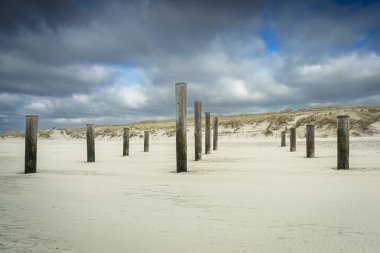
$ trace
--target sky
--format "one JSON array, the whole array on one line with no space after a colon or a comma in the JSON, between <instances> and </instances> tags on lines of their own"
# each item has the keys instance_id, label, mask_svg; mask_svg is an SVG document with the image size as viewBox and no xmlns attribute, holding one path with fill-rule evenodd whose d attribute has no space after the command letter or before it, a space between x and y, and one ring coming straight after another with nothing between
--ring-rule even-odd
<instances>
[{"instance_id":1,"label":"sky","mask_svg":"<svg viewBox=\"0 0 380 253\"><path fill-rule=\"evenodd\" d=\"M112 1L68 0L2 0L0 10L0 131L16 130L21 132L25 127L25 115L32 114L39 115L39 127L46 129L54 127L81 127L87 123L102 124L121 124L141 120L175 118L175 82L186 82L188 91L188 116L193 117L193 101L202 100L202 110L220 114L255 113L286 109L332 105L380 105L380 1L255 1L191 0Z\"/></svg>"}]
</instances>

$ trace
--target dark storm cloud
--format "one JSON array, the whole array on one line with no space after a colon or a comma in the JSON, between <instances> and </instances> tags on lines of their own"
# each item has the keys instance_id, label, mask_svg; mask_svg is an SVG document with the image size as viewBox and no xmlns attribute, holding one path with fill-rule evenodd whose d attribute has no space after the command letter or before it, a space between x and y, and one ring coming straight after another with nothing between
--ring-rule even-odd
<instances>
[{"instance_id":1,"label":"dark storm cloud","mask_svg":"<svg viewBox=\"0 0 380 253\"><path fill-rule=\"evenodd\" d=\"M380 103L379 97L373 94L380 94L379 21L380 4L376 1L363 4L353 1L346 3L330 1L152 1L84 1L3 1L0 11L0 129L18 128L25 114L31 113L40 115L45 127L61 125L81 125L89 121L100 123L112 122L117 123L140 119L170 117L174 115L173 86L175 82L184 81L189 83L189 113L194 100L203 100L204 109L219 113L255 112L313 105L334 104Z\"/></svg>"},{"instance_id":2,"label":"dark storm cloud","mask_svg":"<svg viewBox=\"0 0 380 253\"><path fill-rule=\"evenodd\" d=\"M280 39L282 46L290 53L309 61L318 61L322 57L332 55L338 55L350 50L355 50L359 43L367 38L369 33L376 34L380 27L378 16L380 12L380 2L369 3L368 5L360 5L354 3L350 5L338 5L333 2L315 3L311 5L308 1L300 2L290 1L281 5L276 12L276 18L269 21L270 26ZM367 43L371 43L374 38L372 37L361 46L367 47Z\"/></svg>"},{"instance_id":3,"label":"dark storm cloud","mask_svg":"<svg viewBox=\"0 0 380 253\"><path fill-rule=\"evenodd\" d=\"M0 15L0 30L4 33L16 33L22 30L34 31L39 30L44 26L46 26L53 30L54 30L63 25L71 25L85 21L87 10L94 10L93 7L102 2L100 1L75 1L40 0L29 1L11 0L4 0L1 2Z\"/></svg>"},{"instance_id":4,"label":"dark storm cloud","mask_svg":"<svg viewBox=\"0 0 380 253\"><path fill-rule=\"evenodd\" d=\"M79 92L88 92L99 86L107 85L112 79L116 72L115 68L110 66L102 67L94 65L92 66L74 65L56 66L43 64L24 59L4 55L0 56L0 86L2 92L19 93L38 95L64 96Z\"/></svg>"},{"instance_id":5,"label":"dark storm cloud","mask_svg":"<svg viewBox=\"0 0 380 253\"><path fill-rule=\"evenodd\" d=\"M1 34L2 48L10 53L29 58L37 59L44 62L61 64L69 62L100 62L131 64L149 64L151 60L170 55L177 54L185 56L199 50L206 49L210 40L217 34L230 33L231 30L236 29L254 32L254 27L251 25L256 13L265 5L263 1L209 1L113 1L108 4L101 3L96 7L97 2L87 2L84 7L81 1L57 1L58 3L65 2L63 9L60 5L54 7L52 13L46 11L49 7L44 6L44 2L40 3L24 18L24 12L18 12L16 8L3 12L13 12L12 20L17 20L9 23L12 31L7 27L8 33ZM29 4L20 9L28 9ZM55 19L55 11L58 15Z\"/></svg>"}]
</instances>

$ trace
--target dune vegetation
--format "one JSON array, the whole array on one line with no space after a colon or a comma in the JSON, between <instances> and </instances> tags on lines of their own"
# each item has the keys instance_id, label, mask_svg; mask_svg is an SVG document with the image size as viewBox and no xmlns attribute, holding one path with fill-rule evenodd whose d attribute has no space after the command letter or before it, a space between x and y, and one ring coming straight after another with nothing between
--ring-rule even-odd
<instances>
[{"instance_id":1,"label":"dune vegetation","mask_svg":"<svg viewBox=\"0 0 380 253\"><path fill-rule=\"evenodd\" d=\"M255 114L223 115L211 115L211 117L218 116L220 125L219 134L228 136L235 135L244 137L269 136L277 136L281 131L296 127L299 136L303 138L305 131L305 126L313 123L316 127L316 137L331 137L336 135L336 116L345 114L350 116L350 125L351 135L355 137L360 136L370 136L380 134L380 106L358 106L344 107L328 106L328 107L292 109L288 109L278 112L259 113ZM95 125L95 137L101 139L118 139L122 137L123 128L126 127L130 128L130 134L131 138L143 138L143 130L149 130L151 136L159 138L162 137L175 137L175 119L167 120L153 120L129 123L122 125L115 125L109 124L99 125ZM83 139L86 135L86 127L79 128L62 128L54 130L39 130L39 138L46 139L55 138L54 131L59 131L64 134L65 138L74 139ZM23 138L23 133L11 131L0 133L0 138ZM189 117L188 121L189 131L191 131L194 124L193 118Z\"/></svg>"}]
</instances>

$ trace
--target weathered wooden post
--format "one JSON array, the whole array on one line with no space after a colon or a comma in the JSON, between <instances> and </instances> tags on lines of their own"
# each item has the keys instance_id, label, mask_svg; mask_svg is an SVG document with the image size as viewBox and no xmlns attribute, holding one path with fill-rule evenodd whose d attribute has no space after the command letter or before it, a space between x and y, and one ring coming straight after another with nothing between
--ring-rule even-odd
<instances>
[{"instance_id":1,"label":"weathered wooden post","mask_svg":"<svg viewBox=\"0 0 380 253\"><path fill-rule=\"evenodd\" d=\"M286 146L286 133L287 132L283 131L281 133L281 147Z\"/></svg>"},{"instance_id":2,"label":"weathered wooden post","mask_svg":"<svg viewBox=\"0 0 380 253\"><path fill-rule=\"evenodd\" d=\"M218 146L218 117L214 117L213 120L213 150L217 150Z\"/></svg>"},{"instance_id":3,"label":"weathered wooden post","mask_svg":"<svg viewBox=\"0 0 380 253\"><path fill-rule=\"evenodd\" d=\"M349 120L349 116L345 115L341 115L337 117L337 153L338 151L337 160L337 169L344 169L348 170L349 168Z\"/></svg>"},{"instance_id":4,"label":"weathered wooden post","mask_svg":"<svg viewBox=\"0 0 380 253\"><path fill-rule=\"evenodd\" d=\"M93 124L88 124L86 125L87 127L86 135L87 141L87 162L95 162L95 146L94 133Z\"/></svg>"},{"instance_id":5,"label":"weathered wooden post","mask_svg":"<svg viewBox=\"0 0 380 253\"><path fill-rule=\"evenodd\" d=\"M130 133L130 129L128 128L124 128L123 131L123 156L129 156L129 143Z\"/></svg>"},{"instance_id":6,"label":"weathered wooden post","mask_svg":"<svg viewBox=\"0 0 380 253\"><path fill-rule=\"evenodd\" d=\"M211 144L211 134L210 117L210 112L205 112L205 154L210 154Z\"/></svg>"},{"instance_id":7,"label":"weathered wooden post","mask_svg":"<svg viewBox=\"0 0 380 253\"><path fill-rule=\"evenodd\" d=\"M296 150L296 128L291 128L290 131L290 152L295 152Z\"/></svg>"},{"instance_id":8,"label":"weathered wooden post","mask_svg":"<svg viewBox=\"0 0 380 253\"><path fill-rule=\"evenodd\" d=\"M38 116L34 115L27 115L26 118L25 142L25 174L32 173L36 173L37 171L37 146L38 124Z\"/></svg>"},{"instance_id":9,"label":"weathered wooden post","mask_svg":"<svg viewBox=\"0 0 380 253\"><path fill-rule=\"evenodd\" d=\"M144 152L149 152L149 131L144 131Z\"/></svg>"},{"instance_id":10,"label":"weathered wooden post","mask_svg":"<svg viewBox=\"0 0 380 253\"><path fill-rule=\"evenodd\" d=\"M178 83L175 85L176 99L176 161L177 173L183 172L187 172L187 83Z\"/></svg>"},{"instance_id":11,"label":"weathered wooden post","mask_svg":"<svg viewBox=\"0 0 380 253\"><path fill-rule=\"evenodd\" d=\"M195 101L194 104L194 128L195 148L195 161L201 160L202 158L202 118L201 105L201 101Z\"/></svg>"},{"instance_id":12,"label":"weathered wooden post","mask_svg":"<svg viewBox=\"0 0 380 253\"><path fill-rule=\"evenodd\" d=\"M306 125L306 154L307 158L311 158L315 157L315 147L314 140L315 130L315 126L313 125Z\"/></svg>"}]
</instances>

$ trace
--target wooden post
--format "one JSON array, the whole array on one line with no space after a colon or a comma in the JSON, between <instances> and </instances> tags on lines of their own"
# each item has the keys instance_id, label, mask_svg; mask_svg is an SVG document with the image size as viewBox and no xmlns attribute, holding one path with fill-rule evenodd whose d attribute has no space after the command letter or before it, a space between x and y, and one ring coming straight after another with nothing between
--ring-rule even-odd
<instances>
[{"instance_id":1,"label":"wooden post","mask_svg":"<svg viewBox=\"0 0 380 253\"><path fill-rule=\"evenodd\" d=\"M350 120L349 116L345 115L342 115L337 117L337 153L338 151L337 160L337 169L344 169L348 170L349 168L349 120Z\"/></svg>"},{"instance_id":2,"label":"wooden post","mask_svg":"<svg viewBox=\"0 0 380 253\"><path fill-rule=\"evenodd\" d=\"M144 152L149 152L149 131L144 131Z\"/></svg>"},{"instance_id":3,"label":"wooden post","mask_svg":"<svg viewBox=\"0 0 380 253\"><path fill-rule=\"evenodd\" d=\"M38 116L34 115L27 115L26 118L25 142L25 174L32 173L36 173L37 171L37 146L38 124Z\"/></svg>"},{"instance_id":4,"label":"wooden post","mask_svg":"<svg viewBox=\"0 0 380 253\"><path fill-rule=\"evenodd\" d=\"M218 117L214 117L213 120L213 150L217 150L218 146Z\"/></svg>"},{"instance_id":5,"label":"wooden post","mask_svg":"<svg viewBox=\"0 0 380 253\"><path fill-rule=\"evenodd\" d=\"M128 128L124 128L123 131L123 156L129 156L129 143L130 133L130 129Z\"/></svg>"},{"instance_id":6,"label":"wooden post","mask_svg":"<svg viewBox=\"0 0 380 253\"><path fill-rule=\"evenodd\" d=\"M87 162L95 162L95 148L94 133L93 124L88 124L86 125L87 127L86 135L87 139Z\"/></svg>"},{"instance_id":7,"label":"wooden post","mask_svg":"<svg viewBox=\"0 0 380 253\"><path fill-rule=\"evenodd\" d=\"M201 160L202 158L202 121L201 102L199 101L195 101L194 104L194 128L195 148L195 161Z\"/></svg>"},{"instance_id":8,"label":"wooden post","mask_svg":"<svg viewBox=\"0 0 380 253\"><path fill-rule=\"evenodd\" d=\"M315 126L313 125L306 125L306 154L307 158L314 158L315 156L315 147L314 140L315 130Z\"/></svg>"},{"instance_id":9,"label":"wooden post","mask_svg":"<svg viewBox=\"0 0 380 253\"><path fill-rule=\"evenodd\" d=\"M287 132L283 131L281 133L281 147L286 146L286 133Z\"/></svg>"},{"instance_id":10,"label":"wooden post","mask_svg":"<svg viewBox=\"0 0 380 253\"><path fill-rule=\"evenodd\" d=\"M177 173L183 172L187 172L187 83L178 83L175 85L176 99L176 165Z\"/></svg>"},{"instance_id":11,"label":"wooden post","mask_svg":"<svg viewBox=\"0 0 380 253\"><path fill-rule=\"evenodd\" d=\"M290 152L295 152L296 150L296 128L291 128L290 131Z\"/></svg>"},{"instance_id":12,"label":"wooden post","mask_svg":"<svg viewBox=\"0 0 380 253\"><path fill-rule=\"evenodd\" d=\"M210 154L211 144L211 134L210 117L210 112L205 112L205 154Z\"/></svg>"}]
</instances>

